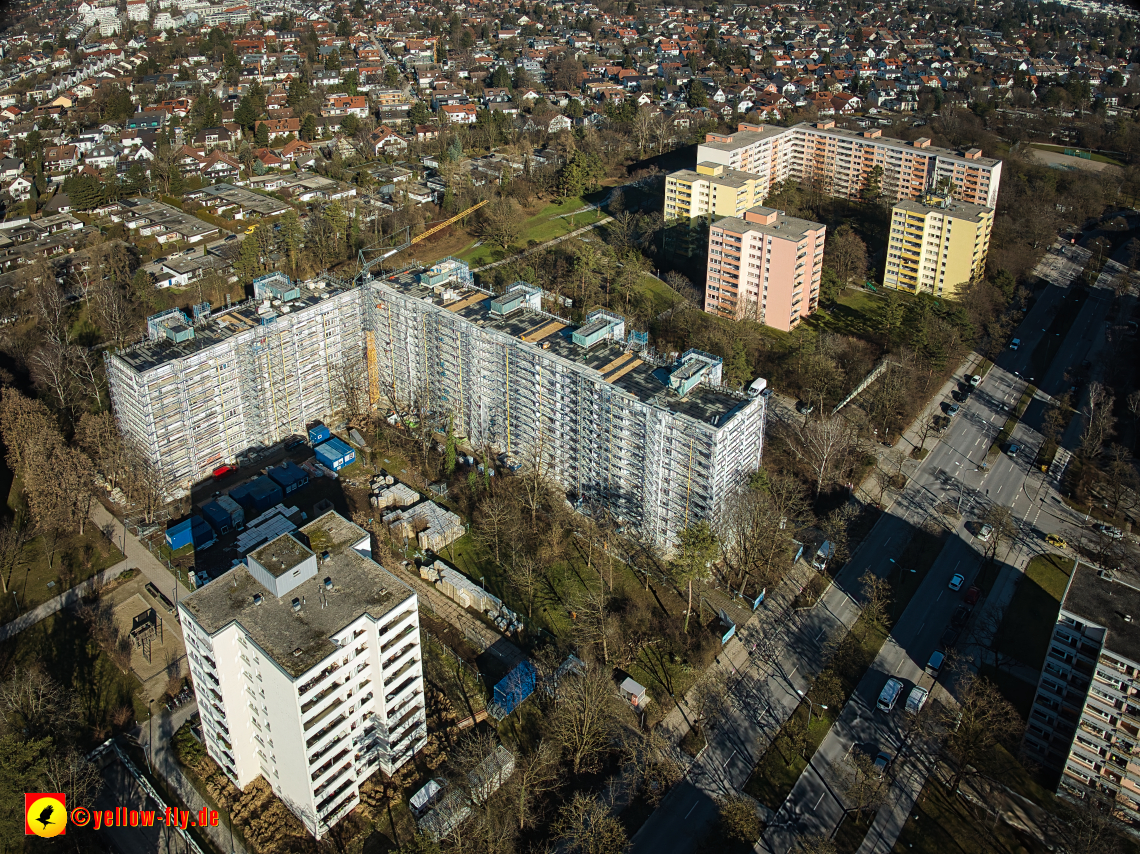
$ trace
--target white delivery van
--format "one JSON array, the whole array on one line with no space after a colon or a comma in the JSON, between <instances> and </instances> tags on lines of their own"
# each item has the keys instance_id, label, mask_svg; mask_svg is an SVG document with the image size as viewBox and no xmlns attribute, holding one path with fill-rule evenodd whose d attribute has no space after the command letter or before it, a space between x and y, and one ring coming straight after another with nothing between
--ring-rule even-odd
<instances>
[{"instance_id":1,"label":"white delivery van","mask_svg":"<svg viewBox=\"0 0 1140 854\"><path fill-rule=\"evenodd\" d=\"M927 700L929 695L929 690L915 685L908 696L905 707L907 712L911 714L916 714L921 711Z\"/></svg>"},{"instance_id":2,"label":"white delivery van","mask_svg":"<svg viewBox=\"0 0 1140 854\"><path fill-rule=\"evenodd\" d=\"M896 704L903 690L903 683L896 678L891 677L887 682L879 696L877 703L877 707L880 711L891 712Z\"/></svg>"},{"instance_id":3,"label":"white delivery van","mask_svg":"<svg viewBox=\"0 0 1140 854\"><path fill-rule=\"evenodd\" d=\"M821 572L826 571L827 566L835 551L834 546L828 541L824 541L820 546L816 553L812 563L813 568Z\"/></svg>"}]
</instances>

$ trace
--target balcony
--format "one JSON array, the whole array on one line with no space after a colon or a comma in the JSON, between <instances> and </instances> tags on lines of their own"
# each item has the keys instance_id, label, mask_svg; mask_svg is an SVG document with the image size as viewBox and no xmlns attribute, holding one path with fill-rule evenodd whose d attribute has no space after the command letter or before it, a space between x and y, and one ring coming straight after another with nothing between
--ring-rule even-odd
<instances>
[{"instance_id":1,"label":"balcony","mask_svg":"<svg viewBox=\"0 0 1140 854\"><path fill-rule=\"evenodd\" d=\"M306 749L311 748L318 743L338 726L347 720L347 715L342 713L324 727L318 732L306 740Z\"/></svg>"},{"instance_id":2,"label":"balcony","mask_svg":"<svg viewBox=\"0 0 1140 854\"><path fill-rule=\"evenodd\" d=\"M307 713L325 699L333 694L345 684L334 680L331 684L312 697L300 708L303 715Z\"/></svg>"},{"instance_id":3,"label":"balcony","mask_svg":"<svg viewBox=\"0 0 1140 854\"><path fill-rule=\"evenodd\" d=\"M353 763L349 761L339 768L322 784L314 790L314 797L318 797L325 791L333 787L338 783L344 781L344 775L353 770Z\"/></svg>"},{"instance_id":4,"label":"balcony","mask_svg":"<svg viewBox=\"0 0 1140 854\"><path fill-rule=\"evenodd\" d=\"M323 670L298 689L298 695L303 696L323 681L326 677L340 669L340 663L334 663Z\"/></svg>"},{"instance_id":5,"label":"balcony","mask_svg":"<svg viewBox=\"0 0 1140 854\"><path fill-rule=\"evenodd\" d=\"M350 778L344 781L339 787L326 798L317 805L317 811L322 817L331 811L330 808L337 802L337 798L345 791L353 785L354 779Z\"/></svg>"}]
</instances>

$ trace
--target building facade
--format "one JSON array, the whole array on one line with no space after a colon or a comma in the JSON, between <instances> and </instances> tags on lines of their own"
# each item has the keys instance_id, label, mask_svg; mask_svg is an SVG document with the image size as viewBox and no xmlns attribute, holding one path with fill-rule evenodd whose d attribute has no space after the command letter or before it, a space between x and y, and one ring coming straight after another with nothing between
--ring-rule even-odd
<instances>
[{"instance_id":1,"label":"building facade","mask_svg":"<svg viewBox=\"0 0 1140 854\"><path fill-rule=\"evenodd\" d=\"M788 179L811 182L824 194L855 200L865 198L869 192L890 203L907 200L918 201L935 189L958 200L991 208L996 205L1001 173L1001 160L983 157L980 149L957 151L933 147L925 137L911 142L884 137L879 130L856 132L837 128L834 122L826 121L783 127L742 123L734 134L709 133L697 152L697 171L683 170L666 177L665 223L685 223L699 217L739 216L741 210L764 202L772 189ZM746 184L752 199L739 210L731 209ZM713 176L725 183L718 205L713 203Z\"/></svg>"},{"instance_id":2,"label":"building facade","mask_svg":"<svg viewBox=\"0 0 1140 854\"><path fill-rule=\"evenodd\" d=\"M1077 563L1065 591L1031 711L1023 743L1023 752L1044 766L1062 771L1057 794L1072 798L1093 798L1109 806L1115 816L1136 831L1140 830L1140 586L1140 580L1132 570L1110 573Z\"/></svg>"},{"instance_id":3,"label":"building facade","mask_svg":"<svg viewBox=\"0 0 1140 854\"><path fill-rule=\"evenodd\" d=\"M611 511L663 544L675 543L678 532L692 522L709 516L760 461L766 417L765 381L759 378L745 391L723 387L721 358L691 350L676 360L655 357L635 335L627 335L624 317L595 311L581 328L542 310L542 290L518 282L499 298L472 285L465 265L450 261L424 272L363 279L356 288L327 278L299 286L278 273L255 282L256 301L191 320L177 311L151 318L149 341L106 357L115 414L124 433L149 455L177 495L253 445L268 446L302 430L310 420L331 419L356 395L376 409L412 411L451 422L474 445L544 469L578 499L604 501Z\"/></svg>"},{"instance_id":4,"label":"building facade","mask_svg":"<svg viewBox=\"0 0 1140 854\"><path fill-rule=\"evenodd\" d=\"M206 312L192 320L176 310L151 319L147 341L105 357L112 403L120 429L128 440L147 453L173 494L185 494L192 485L252 446L273 444L293 434L303 433L309 421L328 418L341 407L363 360L361 293L325 278L298 285L279 274L255 282L255 300L210 314Z\"/></svg>"},{"instance_id":5,"label":"building facade","mask_svg":"<svg viewBox=\"0 0 1140 854\"><path fill-rule=\"evenodd\" d=\"M815 310L818 304L826 228L824 224L787 216L771 208L755 207L744 213L744 217L729 217L717 220L710 228L704 310L736 320L754 320L784 331L790 331Z\"/></svg>"},{"instance_id":6,"label":"building facade","mask_svg":"<svg viewBox=\"0 0 1140 854\"><path fill-rule=\"evenodd\" d=\"M427 732L416 592L371 559L369 533L331 511L292 534L284 534L253 551L242 564L183 598L178 605L207 751L239 789L260 776L318 840L359 802L359 785L378 769L391 776L425 743Z\"/></svg>"},{"instance_id":7,"label":"building facade","mask_svg":"<svg viewBox=\"0 0 1140 854\"><path fill-rule=\"evenodd\" d=\"M989 207L932 195L920 201L902 201L893 206L883 283L885 287L911 292L953 297L957 295L960 288L980 278L984 273L993 223L994 209Z\"/></svg>"}]
</instances>

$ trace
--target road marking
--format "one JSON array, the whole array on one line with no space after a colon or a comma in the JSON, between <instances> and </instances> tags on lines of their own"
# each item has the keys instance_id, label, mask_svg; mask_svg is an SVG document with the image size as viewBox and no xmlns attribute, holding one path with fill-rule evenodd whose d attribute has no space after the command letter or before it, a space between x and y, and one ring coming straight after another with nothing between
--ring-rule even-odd
<instances>
[{"instance_id":1,"label":"road marking","mask_svg":"<svg viewBox=\"0 0 1140 854\"><path fill-rule=\"evenodd\" d=\"M813 812L818 809L819 805L827 792L822 792L817 802L813 808Z\"/></svg>"},{"instance_id":2,"label":"road marking","mask_svg":"<svg viewBox=\"0 0 1140 854\"><path fill-rule=\"evenodd\" d=\"M695 802L694 802L693 806L690 810L686 815L685 819L687 820L691 814L695 809L699 802L699 801Z\"/></svg>"},{"instance_id":3,"label":"road marking","mask_svg":"<svg viewBox=\"0 0 1140 854\"><path fill-rule=\"evenodd\" d=\"M738 751L734 749L733 753L728 757L722 765L722 769L732 760Z\"/></svg>"},{"instance_id":4,"label":"road marking","mask_svg":"<svg viewBox=\"0 0 1140 854\"><path fill-rule=\"evenodd\" d=\"M997 492L1000 493L1002 487L1000 484L997 489Z\"/></svg>"},{"instance_id":5,"label":"road marking","mask_svg":"<svg viewBox=\"0 0 1140 854\"><path fill-rule=\"evenodd\" d=\"M936 599L936 602L939 601L944 591L943 591L942 592L941 591Z\"/></svg>"}]
</instances>

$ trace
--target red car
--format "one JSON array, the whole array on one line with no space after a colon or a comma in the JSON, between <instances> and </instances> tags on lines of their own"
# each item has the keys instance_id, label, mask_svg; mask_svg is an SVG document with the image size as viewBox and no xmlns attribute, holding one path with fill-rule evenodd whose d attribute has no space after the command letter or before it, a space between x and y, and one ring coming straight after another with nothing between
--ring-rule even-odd
<instances>
[{"instance_id":1,"label":"red car","mask_svg":"<svg viewBox=\"0 0 1140 854\"><path fill-rule=\"evenodd\" d=\"M218 467L213 471L213 477L219 478L237 470L234 466L226 464Z\"/></svg>"},{"instance_id":2,"label":"red car","mask_svg":"<svg viewBox=\"0 0 1140 854\"><path fill-rule=\"evenodd\" d=\"M977 586L971 586L967 591L964 598L965 604L972 606L978 602L981 592Z\"/></svg>"}]
</instances>

